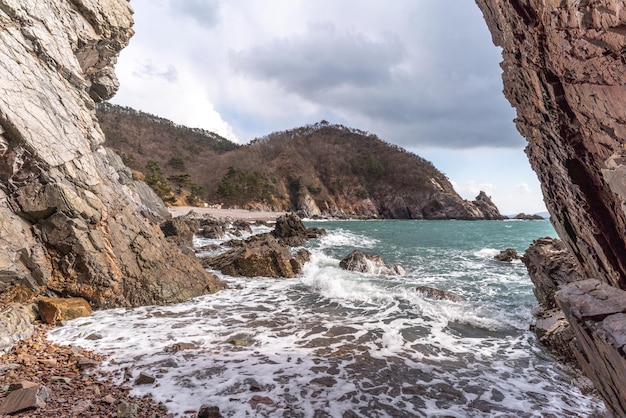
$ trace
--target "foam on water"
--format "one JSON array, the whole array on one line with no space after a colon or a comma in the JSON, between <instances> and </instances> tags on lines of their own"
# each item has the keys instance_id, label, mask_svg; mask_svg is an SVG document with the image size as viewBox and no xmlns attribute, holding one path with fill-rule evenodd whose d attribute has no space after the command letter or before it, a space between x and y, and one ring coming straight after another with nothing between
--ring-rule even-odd
<instances>
[{"instance_id":1,"label":"foam on water","mask_svg":"<svg viewBox=\"0 0 626 418\"><path fill-rule=\"evenodd\" d=\"M345 222L335 230L328 221L329 236L308 245L313 254L301 278L282 280L259 278L251 279L224 277L231 289L178 305L100 311L49 332L52 340L80 345L111 356L105 366L122 382L128 366L135 377L141 370L156 376L158 386L134 386L133 394L150 393L179 416L203 404L218 405L224 416L340 417L351 411L360 416L433 416L482 417L589 416L602 407L597 400L579 394L527 330L532 306L532 290L520 266L493 262L478 249L427 251L391 248L388 254L403 254L407 275L383 277L340 270L338 256L353 247L384 251L382 238L348 230ZM463 302L428 299L414 289L419 285L430 285L454 292L466 298ZM194 343L195 349L171 352L175 343ZM365 227L355 221L354 228ZM444 252L447 262L440 262Z\"/></svg>"}]
</instances>

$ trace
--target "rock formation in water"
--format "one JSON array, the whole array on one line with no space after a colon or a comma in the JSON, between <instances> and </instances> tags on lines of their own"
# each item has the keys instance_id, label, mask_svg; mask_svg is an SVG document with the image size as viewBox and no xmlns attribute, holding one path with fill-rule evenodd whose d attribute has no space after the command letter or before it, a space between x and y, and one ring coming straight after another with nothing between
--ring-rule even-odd
<instances>
[{"instance_id":1,"label":"rock formation in water","mask_svg":"<svg viewBox=\"0 0 626 418\"><path fill-rule=\"evenodd\" d=\"M25 286L33 292L64 296L81 296L97 307L128 306L181 301L222 287L222 283L208 274L194 258L183 254L166 240L155 221L163 211L162 203L142 184L133 181L118 157L102 147L104 136L96 120L95 102L112 97L118 85L113 69L118 53L128 42L132 34L132 11L127 0L0 0L0 23L2 30L0 41L0 117L0 294L17 285Z\"/></svg>"},{"instance_id":2,"label":"rock formation in water","mask_svg":"<svg viewBox=\"0 0 626 418\"><path fill-rule=\"evenodd\" d=\"M517 111L516 127L528 141L527 156L541 183L545 201L558 234L576 259L584 275L596 280L595 284L565 286L557 298L575 332L580 347L579 360L603 396L608 409L617 416L626 416L626 367L623 332L626 328L626 317L607 296L626 295L626 184L626 68L624 57L626 45L626 1L596 0L592 1L476 0L483 13L496 44L503 48L503 75L505 95Z\"/></svg>"}]
</instances>

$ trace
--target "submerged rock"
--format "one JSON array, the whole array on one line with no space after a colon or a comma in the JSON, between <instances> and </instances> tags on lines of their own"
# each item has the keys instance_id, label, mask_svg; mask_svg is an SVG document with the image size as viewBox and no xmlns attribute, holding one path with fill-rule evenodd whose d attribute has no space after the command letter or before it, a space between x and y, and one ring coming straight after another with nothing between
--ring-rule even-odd
<instances>
[{"instance_id":1,"label":"submerged rock","mask_svg":"<svg viewBox=\"0 0 626 418\"><path fill-rule=\"evenodd\" d=\"M494 256L494 259L498 261L507 262L511 262L514 260L518 260L522 257L518 255L518 254L516 250L512 248L508 248L504 250L503 250L498 254Z\"/></svg>"},{"instance_id":2,"label":"submerged rock","mask_svg":"<svg viewBox=\"0 0 626 418\"><path fill-rule=\"evenodd\" d=\"M420 293L424 295L424 297L437 300L448 300L454 302L460 302L466 300L463 297L452 292L447 291L427 286L418 286L415 290Z\"/></svg>"},{"instance_id":3,"label":"submerged rock","mask_svg":"<svg viewBox=\"0 0 626 418\"><path fill-rule=\"evenodd\" d=\"M389 264L385 263L381 256L373 255L364 253L359 250L354 250L341 260L339 265L342 269L364 273L384 275L401 275L406 274L406 270L402 266L394 264Z\"/></svg>"}]
</instances>

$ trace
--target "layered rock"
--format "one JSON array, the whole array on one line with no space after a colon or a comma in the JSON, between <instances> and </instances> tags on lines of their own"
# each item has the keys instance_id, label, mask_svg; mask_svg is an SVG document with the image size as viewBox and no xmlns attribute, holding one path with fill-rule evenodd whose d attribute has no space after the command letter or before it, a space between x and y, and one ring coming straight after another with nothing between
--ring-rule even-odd
<instances>
[{"instance_id":1,"label":"layered rock","mask_svg":"<svg viewBox=\"0 0 626 418\"><path fill-rule=\"evenodd\" d=\"M495 43L503 48L503 75L505 95L517 110L516 127L528 141L526 153L541 183L545 202L556 230L575 258L584 276L594 278L614 289L605 291L618 293L626 287L626 154L624 146L626 142L626 70L623 53L626 43L626 2L615 0L576 1L492 0L476 0L484 15ZM607 408L617 416L625 416L624 394L612 388L626 388L626 373L622 372L623 353L618 330L626 328L626 321L619 323L619 315L611 322L611 326L601 327L597 319L574 314L584 308L580 304L592 299L600 307L610 302L590 294L590 299L564 297L569 293L563 293L566 317L577 331L577 339L591 335L603 336L579 341L583 357L609 375L593 374L594 383L604 395ZM595 292L591 286L566 285L577 292Z\"/></svg>"},{"instance_id":2,"label":"layered rock","mask_svg":"<svg viewBox=\"0 0 626 418\"><path fill-rule=\"evenodd\" d=\"M549 237L534 240L522 257L522 261L526 265L530 278L534 285L534 293L539 303L539 307L534 311L535 323L530 327L536 334L540 342L544 345L558 358L567 363L578 364L575 353L574 342L574 333L564 314L558 306L555 296L558 289L566 285L583 279L575 259L569 252L562 241Z\"/></svg>"},{"instance_id":3,"label":"layered rock","mask_svg":"<svg viewBox=\"0 0 626 418\"><path fill-rule=\"evenodd\" d=\"M3 28L0 43L0 163L0 292L21 283L36 291L46 291L65 296L81 296L97 307L126 306L180 301L222 287L221 282L207 274L197 261L183 254L167 242L158 226L151 221L159 218L163 205L143 185L132 181L122 167L110 165L117 157L101 147L104 137L95 117L95 101L109 98L118 87L113 68L118 53L128 42L132 32L132 10L126 0L74 0L20 1L0 0L0 23ZM160 204L149 208L150 202Z\"/></svg>"}]
</instances>

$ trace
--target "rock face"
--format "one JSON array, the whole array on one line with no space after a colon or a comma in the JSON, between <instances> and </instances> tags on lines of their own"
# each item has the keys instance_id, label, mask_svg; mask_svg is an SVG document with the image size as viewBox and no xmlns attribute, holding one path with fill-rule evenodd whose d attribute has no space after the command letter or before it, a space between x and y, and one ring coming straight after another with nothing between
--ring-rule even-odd
<instances>
[{"instance_id":1,"label":"rock face","mask_svg":"<svg viewBox=\"0 0 626 418\"><path fill-rule=\"evenodd\" d=\"M65 296L81 296L97 307L128 306L181 301L193 296L220 289L221 284L216 278L209 276L193 258L184 255L165 240L160 228L150 220L158 219L163 207L144 186L124 175L123 165L110 165L117 157L101 147L104 137L95 117L95 102L111 97L118 87L113 68L118 53L128 42L132 32L132 10L126 0L78 0L20 1L0 0L0 24L3 28L0 43L0 210L0 293L20 283L36 291L46 291Z\"/></svg>"},{"instance_id":2,"label":"rock face","mask_svg":"<svg viewBox=\"0 0 626 418\"><path fill-rule=\"evenodd\" d=\"M556 357L565 362L578 364L573 344L574 334L570 325L564 314L558 306L555 296L559 288L573 282L582 280L583 278L574 258L567 249L562 241L554 238L547 237L534 240L522 257L522 261L526 265L530 278L534 285L534 293L539 303L539 308L534 312L535 324L530 327L536 334L539 341L549 349Z\"/></svg>"},{"instance_id":3,"label":"rock face","mask_svg":"<svg viewBox=\"0 0 626 418\"><path fill-rule=\"evenodd\" d=\"M574 256L584 275L614 287L615 294L626 288L626 121L626 70L623 53L626 43L626 2L615 0L580 1L476 0L483 13L496 44L503 48L503 75L505 95L517 110L516 127L528 141L526 153L541 183L545 202L559 236ZM573 298L565 289L561 296L565 314L574 328L583 356L610 376L592 373L596 387L604 394L607 407L615 416L626 416L624 392L613 392L614 388L626 388L626 375L623 371L623 352L616 324L620 317L614 315L610 326L603 321L585 320L578 314L586 297ZM570 292L595 292L594 287L570 285ZM608 302L591 294L589 298L601 306ZM626 328L626 322L621 322L622 329Z\"/></svg>"}]
</instances>

